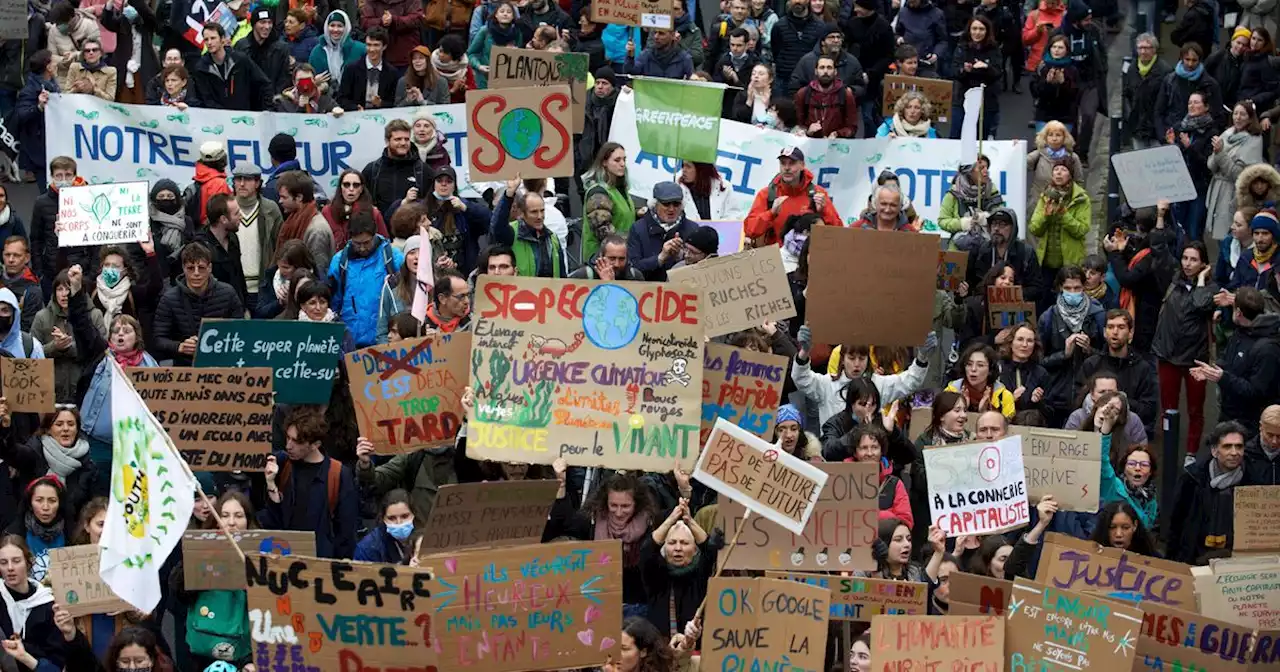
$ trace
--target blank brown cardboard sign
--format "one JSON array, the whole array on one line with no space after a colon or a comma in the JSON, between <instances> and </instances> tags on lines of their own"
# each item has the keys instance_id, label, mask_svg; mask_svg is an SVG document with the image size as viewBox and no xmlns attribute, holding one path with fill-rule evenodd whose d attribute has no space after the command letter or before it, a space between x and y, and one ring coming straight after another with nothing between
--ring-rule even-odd
<instances>
[{"instance_id":1,"label":"blank brown cardboard sign","mask_svg":"<svg viewBox=\"0 0 1280 672\"><path fill-rule=\"evenodd\" d=\"M703 634L701 670L739 670L772 669L772 662L789 658L789 670L822 670L826 648L830 590L794 581L764 578L735 578L715 577L708 582L705 622Z\"/></svg>"},{"instance_id":2,"label":"blank brown cardboard sign","mask_svg":"<svg viewBox=\"0 0 1280 672\"><path fill-rule=\"evenodd\" d=\"M104 614L133 609L131 605L117 597L111 589L100 577L100 549L97 545L85 544L49 550L49 577L56 602L63 607L74 617L90 614Z\"/></svg>"},{"instance_id":3,"label":"blank brown cardboard sign","mask_svg":"<svg viewBox=\"0 0 1280 672\"><path fill-rule=\"evenodd\" d=\"M950 615L973 615L988 614L1001 615L1005 613L1012 592L1013 582L980 575L955 571L950 574Z\"/></svg>"},{"instance_id":4,"label":"blank brown cardboard sign","mask_svg":"<svg viewBox=\"0 0 1280 672\"><path fill-rule=\"evenodd\" d=\"M536 50L494 46L490 56L489 89L500 89L540 85L565 84L570 87L572 102L573 133L578 134L583 132L587 95L585 86L588 73L588 55L581 53L554 53Z\"/></svg>"},{"instance_id":5,"label":"blank brown cardboard sign","mask_svg":"<svg viewBox=\"0 0 1280 672\"><path fill-rule=\"evenodd\" d=\"M604 25L610 23L650 28L672 28L673 0L600 0L591 3L590 21Z\"/></svg>"},{"instance_id":6,"label":"blank brown cardboard sign","mask_svg":"<svg viewBox=\"0 0 1280 672\"><path fill-rule=\"evenodd\" d=\"M702 319L708 337L715 337L791 318L797 315L788 280L783 265L780 246L770 246L763 248L754 248L731 255L708 259L695 265L673 270L668 273L670 282L686 284L701 289L705 298L701 306Z\"/></svg>"},{"instance_id":7,"label":"blank brown cardboard sign","mask_svg":"<svg viewBox=\"0 0 1280 672\"><path fill-rule=\"evenodd\" d=\"M220 530L193 530L184 533L182 542L184 588L189 591L204 590L243 590L246 586L244 563ZM244 553L262 552L288 556L294 555L314 556L316 552L315 532L269 530L246 530L233 534L233 540Z\"/></svg>"},{"instance_id":8,"label":"blank brown cardboard sign","mask_svg":"<svg viewBox=\"0 0 1280 672\"><path fill-rule=\"evenodd\" d=\"M466 93L467 135L471 180L477 182L507 180L519 175L523 179L546 177L568 177L574 174L572 131L571 93L568 85L558 85L499 89L471 90Z\"/></svg>"},{"instance_id":9,"label":"blank brown cardboard sign","mask_svg":"<svg viewBox=\"0 0 1280 672\"><path fill-rule=\"evenodd\" d=\"M890 232L820 226L811 232L810 271L807 298L812 306L829 306L827 310L811 311L806 315L815 343L854 343L879 346L915 346L923 343L931 328L936 287L938 240L934 236L908 232Z\"/></svg>"},{"instance_id":10,"label":"blank brown cardboard sign","mask_svg":"<svg viewBox=\"0 0 1280 672\"><path fill-rule=\"evenodd\" d=\"M270 454L274 402L273 369L268 367L237 368L142 367L125 369L136 390L178 448L186 462L196 470L215 471L262 471Z\"/></svg>"},{"instance_id":11,"label":"blank brown cardboard sign","mask_svg":"<svg viewBox=\"0 0 1280 672\"><path fill-rule=\"evenodd\" d=\"M952 80L917 77L902 75L886 75L883 80L883 88L882 99L883 103L882 114L892 116L898 99L908 92L914 90L919 90L932 105L935 121L946 122L951 109L953 90Z\"/></svg>"},{"instance_id":12,"label":"blank brown cardboard sign","mask_svg":"<svg viewBox=\"0 0 1280 672\"><path fill-rule=\"evenodd\" d=\"M421 553L479 547L504 546L539 543L559 487L555 480L501 481L446 485L441 486L424 530Z\"/></svg>"},{"instance_id":13,"label":"blank brown cardboard sign","mask_svg":"<svg viewBox=\"0 0 1280 672\"><path fill-rule=\"evenodd\" d=\"M871 621L871 656L877 670L1004 670L1005 628L1000 618L988 616L921 616L877 615Z\"/></svg>"},{"instance_id":14,"label":"blank brown cardboard sign","mask_svg":"<svg viewBox=\"0 0 1280 672\"><path fill-rule=\"evenodd\" d=\"M1280 486L1236 486L1234 490L1234 519L1233 551L1268 552L1280 552L1280 527L1275 524L1280 515Z\"/></svg>"},{"instance_id":15,"label":"blank brown cardboard sign","mask_svg":"<svg viewBox=\"0 0 1280 672\"><path fill-rule=\"evenodd\" d=\"M1136 649L1143 625L1143 613L1140 608L1088 593L1060 589L1018 577L1015 581L1006 617L1006 658L1010 669L1127 671L1134 668Z\"/></svg>"},{"instance_id":16,"label":"blank brown cardboard sign","mask_svg":"<svg viewBox=\"0 0 1280 672\"><path fill-rule=\"evenodd\" d=\"M11 413L52 413L55 408L54 371L54 361L50 359L22 359L6 357L0 359L0 388L7 400Z\"/></svg>"}]
</instances>

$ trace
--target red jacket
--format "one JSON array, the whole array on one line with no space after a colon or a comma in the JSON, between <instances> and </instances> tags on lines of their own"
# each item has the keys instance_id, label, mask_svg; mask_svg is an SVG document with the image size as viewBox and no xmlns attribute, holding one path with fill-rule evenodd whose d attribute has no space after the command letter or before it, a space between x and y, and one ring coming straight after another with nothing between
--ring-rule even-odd
<instances>
[{"instance_id":1,"label":"red jacket","mask_svg":"<svg viewBox=\"0 0 1280 672\"><path fill-rule=\"evenodd\" d=\"M842 221L827 191L822 186L816 184L812 173L806 169L802 174L799 182L794 186L785 185L777 175L770 183L776 195L789 197L780 205L777 215L772 212L769 194L770 188L761 189L756 195L749 213L744 221L744 229L747 237L761 240L763 244L778 244L781 239L783 226L790 216L814 212L814 204L809 196L810 184L815 195L819 193L824 194L825 202L820 214L824 223L831 226L843 226Z\"/></svg>"},{"instance_id":2,"label":"red jacket","mask_svg":"<svg viewBox=\"0 0 1280 672\"><path fill-rule=\"evenodd\" d=\"M214 195L221 194L233 195L233 193L227 182L225 174L201 163L197 163L193 181L199 185L199 200L198 219L196 223L197 230L207 223L207 204ZM198 214L187 212L188 215Z\"/></svg>"},{"instance_id":3,"label":"red jacket","mask_svg":"<svg viewBox=\"0 0 1280 672\"><path fill-rule=\"evenodd\" d=\"M883 495L880 499L879 520L896 519L900 520L909 528L913 527L914 518L912 512L911 505L904 485L900 478L893 477L893 491L892 504L885 508ZM879 474L879 482L882 490L886 486L886 482L892 475L892 464L882 459ZM844 462L856 462L855 458L846 458Z\"/></svg>"}]
</instances>

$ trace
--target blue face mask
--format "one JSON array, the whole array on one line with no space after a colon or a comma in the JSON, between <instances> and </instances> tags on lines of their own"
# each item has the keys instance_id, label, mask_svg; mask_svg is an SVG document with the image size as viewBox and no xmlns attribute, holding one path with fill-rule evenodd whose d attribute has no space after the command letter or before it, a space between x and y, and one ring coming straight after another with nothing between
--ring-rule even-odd
<instances>
[{"instance_id":1,"label":"blue face mask","mask_svg":"<svg viewBox=\"0 0 1280 672\"><path fill-rule=\"evenodd\" d=\"M119 282L122 276L120 270L112 267L102 269L101 274L103 280L107 287L114 288Z\"/></svg>"},{"instance_id":2,"label":"blue face mask","mask_svg":"<svg viewBox=\"0 0 1280 672\"><path fill-rule=\"evenodd\" d=\"M405 523L394 525L388 524L386 527L389 534L398 541L406 541L412 533L414 528L412 519Z\"/></svg>"},{"instance_id":3,"label":"blue face mask","mask_svg":"<svg viewBox=\"0 0 1280 672\"><path fill-rule=\"evenodd\" d=\"M1085 299L1085 296L1083 292L1067 292L1065 291L1061 293L1062 300L1065 304L1071 307L1077 307L1081 305Z\"/></svg>"},{"instance_id":4,"label":"blue face mask","mask_svg":"<svg viewBox=\"0 0 1280 672\"><path fill-rule=\"evenodd\" d=\"M130 22L135 22L138 17L137 9L132 6L125 6L122 12L124 17Z\"/></svg>"}]
</instances>

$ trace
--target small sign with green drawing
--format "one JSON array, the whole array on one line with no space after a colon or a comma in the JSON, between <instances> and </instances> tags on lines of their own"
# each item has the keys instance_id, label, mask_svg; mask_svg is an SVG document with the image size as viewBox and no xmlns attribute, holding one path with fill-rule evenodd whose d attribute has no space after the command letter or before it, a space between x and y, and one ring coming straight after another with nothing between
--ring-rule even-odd
<instances>
[{"instance_id":1,"label":"small sign with green drawing","mask_svg":"<svg viewBox=\"0 0 1280 672\"><path fill-rule=\"evenodd\" d=\"M149 230L148 181L66 187L59 190L59 206L57 216L58 247L66 247L116 244L148 240Z\"/></svg>"}]
</instances>

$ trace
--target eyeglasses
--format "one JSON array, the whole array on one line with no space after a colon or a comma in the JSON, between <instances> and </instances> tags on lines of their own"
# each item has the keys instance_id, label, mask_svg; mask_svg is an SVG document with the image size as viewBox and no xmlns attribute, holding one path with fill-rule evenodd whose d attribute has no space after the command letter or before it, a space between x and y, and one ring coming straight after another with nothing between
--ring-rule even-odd
<instances>
[{"instance_id":1,"label":"eyeglasses","mask_svg":"<svg viewBox=\"0 0 1280 672\"><path fill-rule=\"evenodd\" d=\"M1151 466L1151 462L1147 460L1130 460L1126 462L1126 467L1139 468L1144 468L1149 469Z\"/></svg>"},{"instance_id":2,"label":"eyeglasses","mask_svg":"<svg viewBox=\"0 0 1280 672\"><path fill-rule=\"evenodd\" d=\"M85 53L97 53L101 51L101 49L95 48L84 48L83 51Z\"/></svg>"},{"instance_id":3,"label":"eyeglasses","mask_svg":"<svg viewBox=\"0 0 1280 672\"><path fill-rule=\"evenodd\" d=\"M347 188L358 188L362 186L362 182L342 182L340 187Z\"/></svg>"}]
</instances>

